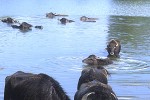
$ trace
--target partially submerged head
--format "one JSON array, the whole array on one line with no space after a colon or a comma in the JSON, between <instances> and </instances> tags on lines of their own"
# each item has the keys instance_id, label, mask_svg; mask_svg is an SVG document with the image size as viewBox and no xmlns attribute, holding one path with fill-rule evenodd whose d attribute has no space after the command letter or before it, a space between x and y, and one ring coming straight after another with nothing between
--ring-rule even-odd
<instances>
[{"instance_id":1,"label":"partially submerged head","mask_svg":"<svg viewBox=\"0 0 150 100\"><path fill-rule=\"evenodd\" d=\"M89 17L84 16L80 17L80 20L83 21L83 22L88 20L88 18Z\"/></svg>"},{"instance_id":2,"label":"partially submerged head","mask_svg":"<svg viewBox=\"0 0 150 100\"><path fill-rule=\"evenodd\" d=\"M81 76L80 77L78 83L77 89L79 90L79 88L80 88L82 84L95 80L96 80L102 83L107 84L108 82L107 78L110 74L105 68L101 66L101 67L86 68L82 70Z\"/></svg>"},{"instance_id":3,"label":"partially submerged head","mask_svg":"<svg viewBox=\"0 0 150 100\"><path fill-rule=\"evenodd\" d=\"M60 20L61 24L64 24L74 22L73 20L70 20L66 18L61 18Z\"/></svg>"},{"instance_id":4,"label":"partially submerged head","mask_svg":"<svg viewBox=\"0 0 150 100\"><path fill-rule=\"evenodd\" d=\"M113 63L111 59L107 58L100 58L94 55L90 55L90 56L86 58L83 60L82 61L82 62L87 64L88 65L95 65L99 66L108 65Z\"/></svg>"},{"instance_id":5,"label":"partially submerged head","mask_svg":"<svg viewBox=\"0 0 150 100\"><path fill-rule=\"evenodd\" d=\"M46 17L50 18L54 18L55 17L55 13L49 12L51 13L46 13Z\"/></svg>"},{"instance_id":6,"label":"partially submerged head","mask_svg":"<svg viewBox=\"0 0 150 100\"><path fill-rule=\"evenodd\" d=\"M97 59L98 57L97 56L92 54L93 55L91 55L83 60L82 61L82 62L87 64L90 65L97 65Z\"/></svg>"},{"instance_id":7,"label":"partially submerged head","mask_svg":"<svg viewBox=\"0 0 150 100\"><path fill-rule=\"evenodd\" d=\"M2 22L10 24L16 23L20 23L19 22L10 17L8 17L6 18L1 20Z\"/></svg>"},{"instance_id":8,"label":"partially submerged head","mask_svg":"<svg viewBox=\"0 0 150 100\"><path fill-rule=\"evenodd\" d=\"M108 57L109 56L119 57L119 55L121 48L120 41L119 40L115 40L114 39L110 40L110 42L108 44L106 49L108 53Z\"/></svg>"}]
</instances>

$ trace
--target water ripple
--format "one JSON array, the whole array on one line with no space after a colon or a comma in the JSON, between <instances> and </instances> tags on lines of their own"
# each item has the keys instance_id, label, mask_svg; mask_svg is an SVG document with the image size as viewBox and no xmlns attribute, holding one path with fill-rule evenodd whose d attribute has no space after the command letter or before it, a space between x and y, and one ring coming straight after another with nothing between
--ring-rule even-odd
<instances>
[{"instance_id":1,"label":"water ripple","mask_svg":"<svg viewBox=\"0 0 150 100\"><path fill-rule=\"evenodd\" d=\"M109 65L108 68L110 68L108 69L113 68L113 70L117 70L130 71L139 71L144 70L150 67L149 65L148 67L148 64L144 61L137 60L129 58L125 58L127 59L120 59L116 61L115 60L113 65Z\"/></svg>"}]
</instances>

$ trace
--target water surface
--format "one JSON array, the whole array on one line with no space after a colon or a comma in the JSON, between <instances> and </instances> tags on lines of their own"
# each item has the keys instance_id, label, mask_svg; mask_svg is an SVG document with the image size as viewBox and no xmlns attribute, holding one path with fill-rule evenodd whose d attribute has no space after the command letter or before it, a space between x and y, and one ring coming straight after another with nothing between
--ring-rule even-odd
<instances>
[{"instance_id":1,"label":"water surface","mask_svg":"<svg viewBox=\"0 0 150 100\"><path fill-rule=\"evenodd\" d=\"M120 100L150 100L150 77L149 79L150 71L150 34L149 30L150 22L150 0L100 0L85 0L81 1L77 0L63 0L59 1L47 0L43 1L31 0L26 0L22 1L18 0L13 0L9 1L1 0L0 3L0 18L4 17L9 16L18 20L22 22L25 21L34 25L41 25L45 28L43 30L33 29L28 32L22 32L16 29L12 29L10 25L0 22L0 100L3 100L4 87L5 81L5 77L14 73L19 70L27 72L38 73L45 73L55 78L62 86L71 98L73 100L74 95L76 91L77 84L82 70L85 66L81 61L92 53L100 57L106 57L107 53L105 49L108 41L111 39L118 39L121 41L122 49L120 55L120 59L114 60L114 64L107 66L105 66L112 75L109 78L109 83ZM52 12L69 15L68 19L71 19L75 21L75 23L70 23L65 25L61 25L58 20L60 18L49 19L44 16L48 12ZM79 18L84 15L91 17L96 17L100 19L95 23L84 23L79 20Z\"/></svg>"}]
</instances>

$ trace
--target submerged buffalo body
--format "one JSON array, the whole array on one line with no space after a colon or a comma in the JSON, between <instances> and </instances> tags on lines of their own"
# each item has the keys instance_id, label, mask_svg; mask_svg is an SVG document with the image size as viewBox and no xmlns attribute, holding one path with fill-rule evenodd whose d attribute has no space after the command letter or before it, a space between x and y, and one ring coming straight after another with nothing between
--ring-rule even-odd
<instances>
[{"instance_id":1,"label":"submerged buffalo body","mask_svg":"<svg viewBox=\"0 0 150 100\"><path fill-rule=\"evenodd\" d=\"M38 74L26 73L19 71L14 74L10 76L6 77L5 83L4 100L70 100L68 96L66 94L63 89L56 80L55 80L51 77L45 74Z\"/></svg>"},{"instance_id":2,"label":"submerged buffalo body","mask_svg":"<svg viewBox=\"0 0 150 100\"><path fill-rule=\"evenodd\" d=\"M90 65L108 65L113 63L112 60L111 60L108 58L102 59L94 55L90 55L89 57L84 59L83 61L82 59L82 62L87 64Z\"/></svg>"},{"instance_id":3,"label":"submerged buffalo body","mask_svg":"<svg viewBox=\"0 0 150 100\"><path fill-rule=\"evenodd\" d=\"M112 39L108 44L106 49L108 53L108 57L112 57L110 56L115 57L120 57L119 54L121 49L121 45L119 40L116 40Z\"/></svg>"},{"instance_id":4,"label":"submerged buffalo body","mask_svg":"<svg viewBox=\"0 0 150 100\"><path fill-rule=\"evenodd\" d=\"M35 28L39 29L43 29L43 26L35 26Z\"/></svg>"}]
</instances>

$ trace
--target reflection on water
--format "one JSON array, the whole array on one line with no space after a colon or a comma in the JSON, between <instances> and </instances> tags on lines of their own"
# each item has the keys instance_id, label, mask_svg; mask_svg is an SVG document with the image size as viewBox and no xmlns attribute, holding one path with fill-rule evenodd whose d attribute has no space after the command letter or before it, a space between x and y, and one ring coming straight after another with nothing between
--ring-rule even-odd
<instances>
[{"instance_id":1,"label":"reflection on water","mask_svg":"<svg viewBox=\"0 0 150 100\"><path fill-rule=\"evenodd\" d=\"M83 68L86 68L81 61L89 55L94 54L100 57L106 57L107 53L105 49L108 41L113 38L119 39L121 41L122 49L120 54L122 58L114 60L114 64L105 66L112 75L109 78L109 83L112 87L116 94L120 100L144 100L142 99L149 100L150 88L150 78L148 77L150 74L150 40L149 32L150 20L150 1L148 0L127 0L81 0L83 1L75 0L63 0L59 1L47 0L43 1L31 0L26 0L22 1L18 0L13 0L9 1L1 0L0 3L0 17L11 16L16 19L22 22L25 21L30 23L33 25L41 25L44 27L43 30L39 30L33 29L31 31L24 33L16 29L12 29L10 25L0 22L0 90L0 99L3 99L4 81L6 76L11 74L19 70L36 73L45 73L53 77L60 82L65 91L68 93L72 100L75 92L76 92L77 83ZM49 19L45 17L46 12L51 12L63 14L68 14L70 19L75 20L75 23L70 23L65 25L61 25L58 20L59 16L53 19ZM100 18L96 23L83 23L78 19L83 15L85 15Z\"/></svg>"},{"instance_id":2,"label":"reflection on water","mask_svg":"<svg viewBox=\"0 0 150 100\"><path fill-rule=\"evenodd\" d=\"M109 25L109 31L108 40L112 38L116 38L120 40L121 40L122 48L121 53L121 57L120 59L116 61L114 65L109 67L110 70L116 75L116 79L112 79L113 83L115 86L120 85L122 86L119 88L118 89L120 92L117 92L121 95L120 99L130 99L139 100L144 99L148 100L149 96L148 95L150 94L148 89L149 85L150 78L148 78L148 76L150 73L150 51L149 53L150 47L149 41L150 39L149 34L150 18L148 17L144 17L124 16L110 16L109 19L110 24ZM125 92L120 93L122 89ZM114 69L111 68L116 68L117 66L118 68L114 70ZM123 95L128 98L126 98L122 97ZM119 76L117 76L117 72L118 73ZM115 71L119 70L118 72Z\"/></svg>"}]
</instances>

